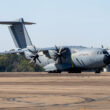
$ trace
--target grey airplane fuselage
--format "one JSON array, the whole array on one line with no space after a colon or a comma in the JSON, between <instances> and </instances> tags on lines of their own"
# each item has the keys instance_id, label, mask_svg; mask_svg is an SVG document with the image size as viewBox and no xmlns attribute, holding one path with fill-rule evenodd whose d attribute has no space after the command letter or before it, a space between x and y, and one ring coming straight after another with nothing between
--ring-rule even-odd
<instances>
[{"instance_id":1,"label":"grey airplane fuselage","mask_svg":"<svg viewBox=\"0 0 110 110\"><path fill-rule=\"evenodd\" d=\"M66 47L62 47L67 50L66 54L64 54L66 59L63 59L63 60L62 64L59 63L55 64L54 56L55 52L56 52L54 48L50 49L44 49L43 51L39 52L39 60L42 62L39 62L36 58L36 64L41 66L44 67L45 71L49 71L62 70L60 71L73 70L78 69L82 70L95 69L100 68L100 69L106 66L106 64L104 60L107 55L108 54L106 50L101 48L90 48L79 46L64 46ZM29 53L30 55L31 53L27 51L25 52L25 56L28 56L28 57L25 58L29 59Z\"/></svg>"}]
</instances>

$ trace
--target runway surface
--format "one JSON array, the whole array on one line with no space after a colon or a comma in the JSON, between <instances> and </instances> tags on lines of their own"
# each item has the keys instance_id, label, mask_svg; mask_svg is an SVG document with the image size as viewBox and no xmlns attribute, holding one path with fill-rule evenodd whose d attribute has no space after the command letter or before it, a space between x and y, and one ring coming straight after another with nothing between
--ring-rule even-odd
<instances>
[{"instance_id":1,"label":"runway surface","mask_svg":"<svg viewBox=\"0 0 110 110\"><path fill-rule=\"evenodd\" d=\"M90 73L74 74L69 74L65 73L59 74L36 73L22 73L24 72L18 73L13 73L0 73L0 110L110 110L110 73L103 73L96 75L94 73Z\"/></svg>"}]
</instances>

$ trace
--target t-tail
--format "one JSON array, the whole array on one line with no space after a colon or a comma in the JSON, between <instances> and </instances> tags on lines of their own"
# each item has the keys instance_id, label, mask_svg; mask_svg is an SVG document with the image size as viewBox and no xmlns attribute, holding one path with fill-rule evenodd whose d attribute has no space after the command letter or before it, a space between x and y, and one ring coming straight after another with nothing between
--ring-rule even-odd
<instances>
[{"instance_id":1,"label":"t-tail","mask_svg":"<svg viewBox=\"0 0 110 110\"><path fill-rule=\"evenodd\" d=\"M0 24L9 25L9 30L10 32L16 47L19 49L17 50L4 52L0 52L0 55L6 54L17 53L21 53L22 55L22 52L26 59L32 60L29 62L33 62L36 63L37 61L37 64L41 64L41 62L39 58L41 55L39 55L40 50L41 51L40 49L36 49L36 48L32 43L29 36L27 31L25 27L25 25L31 25L36 23L28 22L24 22L23 18L22 18L17 21L11 21L7 22L9 21L4 21L0 22Z\"/></svg>"},{"instance_id":2,"label":"t-tail","mask_svg":"<svg viewBox=\"0 0 110 110\"><path fill-rule=\"evenodd\" d=\"M9 21L11 22L5 21L7 22L4 21L0 22L0 24L10 25L9 26L9 30L10 32L16 47L19 48L24 49L22 48L27 48L28 46L32 46L32 43L29 36L27 31L25 25L31 25L36 23L28 22L24 22L23 18L21 18L17 21Z\"/></svg>"}]
</instances>

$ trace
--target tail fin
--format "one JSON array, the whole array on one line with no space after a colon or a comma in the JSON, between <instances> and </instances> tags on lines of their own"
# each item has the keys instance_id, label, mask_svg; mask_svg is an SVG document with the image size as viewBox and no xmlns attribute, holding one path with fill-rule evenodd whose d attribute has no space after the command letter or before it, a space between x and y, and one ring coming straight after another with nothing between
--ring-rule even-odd
<instances>
[{"instance_id":1,"label":"tail fin","mask_svg":"<svg viewBox=\"0 0 110 110\"><path fill-rule=\"evenodd\" d=\"M9 28L11 35L14 41L15 45L17 48L22 48L20 49L25 48L28 46L31 46L32 44L32 43L29 36L27 31L25 27L25 25L29 25L34 24L36 23L26 22L24 22L23 18L19 19L19 21L16 21L12 22L14 21L10 22L0 22L0 24L5 24L10 25Z\"/></svg>"}]
</instances>

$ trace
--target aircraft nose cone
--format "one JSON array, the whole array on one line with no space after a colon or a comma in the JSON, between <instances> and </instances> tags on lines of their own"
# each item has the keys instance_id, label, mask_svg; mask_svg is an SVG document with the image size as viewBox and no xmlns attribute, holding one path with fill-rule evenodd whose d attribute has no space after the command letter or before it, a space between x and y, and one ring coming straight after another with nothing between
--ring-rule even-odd
<instances>
[{"instance_id":1,"label":"aircraft nose cone","mask_svg":"<svg viewBox=\"0 0 110 110\"><path fill-rule=\"evenodd\" d=\"M110 55L105 55L104 58L104 62L106 65L110 64Z\"/></svg>"}]
</instances>

